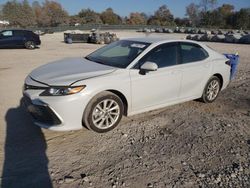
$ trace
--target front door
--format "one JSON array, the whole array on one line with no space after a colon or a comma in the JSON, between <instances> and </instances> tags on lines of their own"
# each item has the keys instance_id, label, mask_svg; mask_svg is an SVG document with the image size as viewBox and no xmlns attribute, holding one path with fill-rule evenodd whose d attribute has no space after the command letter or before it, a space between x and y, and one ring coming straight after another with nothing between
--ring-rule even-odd
<instances>
[{"instance_id":1,"label":"front door","mask_svg":"<svg viewBox=\"0 0 250 188\"><path fill-rule=\"evenodd\" d=\"M1 32L0 37L0 47L12 47L14 45L13 40L14 35L13 37L13 31L6 31L8 30Z\"/></svg>"},{"instance_id":2,"label":"front door","mask_svg":"<svg viewBox=\"0 0 250 188\"><path fill-rule=\"evenodd\" d=\"M166 103L171 101L178 100L179 96L181 81L181 72L178 67L178 43L167 43L169 44L164 44L157 47L152 50L141 59L135 67L130 70L132 99L132 111L137 112L142 111L146 108L148 108ZM146 72L145 74L141 73L140 68L145 62L155 62L158 66L158 70L154 71Z\"/></svg>"}]
</instances>

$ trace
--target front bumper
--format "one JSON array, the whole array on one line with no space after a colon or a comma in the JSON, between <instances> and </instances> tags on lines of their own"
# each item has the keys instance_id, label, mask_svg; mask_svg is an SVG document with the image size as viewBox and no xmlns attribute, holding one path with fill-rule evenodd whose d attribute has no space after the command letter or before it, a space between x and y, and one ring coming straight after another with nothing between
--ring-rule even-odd
<instances>
[{"instance_id":1,"label":"front bumper","mask_svg":"<svg viewBox=\"0 0 250 188\"><path fill-rule=\"evenodd\" d=\"M24 105L27 109L27 110L31 115L33 117L34 121L39 122L43 124L46 124L52 126L56 126L62 124L62 121L58 115L46 104L39 101L37 104L33 104L30 98L24 95L23 100L22 100Z\"/></svg>"},{"instance_id":2,"label":"front bumper","mask_svg":"<svg viewBox=\"0 0 250 188\"><path fill-rule=\"evenodd\" d=\"M84 93L84 91L76 94L65 96L38 96L44 90L36 90L28 89L23 92L24 97L23 98L24 103L28 111L33 118L35 124L43 128L58 131L64 131L82 129L82 119L84 111L87 105L91 98L90 96Z\"/></svg>"}]
</instances>

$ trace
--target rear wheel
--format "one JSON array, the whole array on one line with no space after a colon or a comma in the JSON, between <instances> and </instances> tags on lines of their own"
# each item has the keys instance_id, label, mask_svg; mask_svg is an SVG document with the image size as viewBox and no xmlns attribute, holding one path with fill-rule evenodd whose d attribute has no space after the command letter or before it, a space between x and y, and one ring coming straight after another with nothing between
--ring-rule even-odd
<instances>
[{"instance_id":1,"label":"rear wheel","mask_svg":"<svg viewBox=\"0 0 250 188\"><path fill-rule=\"evenodd\" d=\"M35 49L36 47L35 43L32 41L29 41L25 42L25 47L28 49Z\"/></svg>"},{"instance_id":2,"label":"rear wheel","mask_svg":"<svg viewBox=\"0 0 250 188\"><path fill-rule=\"evenodd\" d=\"M107 132L115 128L119 123L122 117L124 111L124 107L121 99L116 95L110 92L105 91L99 94L92 99L86 108L83 119L83 123L90 129L96 132L101 133Z\"/></svg>"},{"instance_id":3,"label":"rear wheel","mask_svg":"<svg viewBox=\"0 0 250 188\"><path fill-rule=\"evenodd\" d=\"M211 102L215 101L219 94L221 87L221 83L219 78L215 76L214 76L212 77L211 77L206 85L204 90L203 93L202 98L201 98L203 102L207 103L211 103Z\"/></svg>"}]
</instances>

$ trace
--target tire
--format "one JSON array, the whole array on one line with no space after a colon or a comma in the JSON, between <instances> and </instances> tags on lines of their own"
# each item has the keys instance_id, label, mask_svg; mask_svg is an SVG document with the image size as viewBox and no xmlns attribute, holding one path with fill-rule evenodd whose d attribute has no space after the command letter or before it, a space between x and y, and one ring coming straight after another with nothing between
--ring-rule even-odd
<instances>
[{"instance_id":1,"label":"tire","mask_svg":"<svg viewBox=\"0 0 250 188\"><path fill-rule=\"evenodd\" d=\"M28 49L35 49L36 48L36 44L32 41L29 41L25 42L25 48Z\"/></svg>"},{"instance_id":2,"label":"tire","mask_svg":"<svg viewBox=\"0 0 250 188\"><path fill-rule=\"evenodd\" d=\"M219 78L215 76L212 76L207 83L204 89L203 94L201 98L201 100L205 103L213 103L211 102L215 101L219 94L221 89L221 84L222 84Z\"/></svg>"},{"instance_id":3,"label":"tire","mask_svg":"<svg viewBox=\"0 0 250 188\"><path fill-rule=\"evenodd\" d=\"M121 120L122 116L124 112L124 106L122 100L116 95L110 92L106 91L97 95L90 101L85 110L83 117L83 124L88 128L98 133L104 133L109 131L113 129L118 125Z\"/></svg>"}]
</instances>

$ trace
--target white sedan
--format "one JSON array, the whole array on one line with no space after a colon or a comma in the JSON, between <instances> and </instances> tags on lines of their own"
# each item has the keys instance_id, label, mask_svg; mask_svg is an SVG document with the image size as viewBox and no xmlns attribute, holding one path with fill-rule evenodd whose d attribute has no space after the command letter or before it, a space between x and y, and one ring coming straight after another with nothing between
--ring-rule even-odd
<instances>
[{"instance_id":1,"label":"white sedan","mask_svg":"<svg viewBox=\"0 0 250 188\"><path fill-rule=\"evenodd\" d=\"M84 58L70 58L44 65L31 72L26 78L23 92L24 96L24 102L28 110L33 117L35 124L41 127L59 131L80 129L84 125L88 128L99 133L110 131L118 125L123 115L128 116L196 99L200 99L207 103L213 102L217 97L220 91L226 88L230 81L230 65L227 58L201 43L185 40L168 40L147 37L145 38L134 38L118 41L97 50Z\"/></svg>"}]
</instances>

